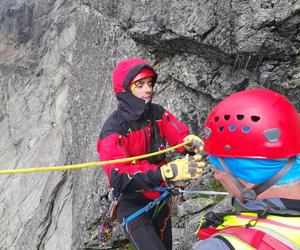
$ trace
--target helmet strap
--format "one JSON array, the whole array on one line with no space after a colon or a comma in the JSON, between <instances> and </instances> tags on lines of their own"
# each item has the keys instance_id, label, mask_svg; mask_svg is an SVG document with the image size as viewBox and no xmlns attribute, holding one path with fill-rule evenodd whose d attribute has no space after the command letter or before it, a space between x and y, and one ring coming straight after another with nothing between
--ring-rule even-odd
<instances>
[{"instance_id":1,"label":"helmet strap","mask_svg":"<svg viewBox=\"0 0 300 250\"><path fill-rule=\"evenodd\" d=\"M230 178L235 185L239 190L244 198L246 197L243 195L249 196L250 196L250 192L252 193L251 196L253 196L253 190L249 189L246 188L238 178L236 178L230 169L225 162L221 157L217 157L218 160L222 166L225 172ZM256 195L256 193L254 198L255 200ZM249 195L248 194L249 192Z\"/></svg>"},{"instance_id":2,"label":"helmet strap","mask_svg":"<svg viewBox=\"0 0 300 250\"><path fill-rule=\"evenodd\" d=\"M286 163L284 167L273 176L265 182L261 184L257 185L256 185L251 189L246 188L238 179L234 175L223 159L220 157L217 158L222 166L224 170L239 190L241 193L243 199L246 200L255 200L257 196L258 195L264 192L278 182L290 169L294 162L296 158L296 156L294 156L289 158L288 162Z\"/></svg>"},{"instance_id":3,"label":"helmet strap","mask_svg":"<svg viewBox=\"0 0 300 250\"><path fill-rule=\"evenodd\" d=\"M275 184L289 171L293 164L296 158L296 156L292 156L294 157L290 157L288 161L283 168L279 171L273 176L265 182L261 184L255 186L251 189L255 190L255 191L257 195L262 193L271 187Z\"/></svg>"}]
</instances>

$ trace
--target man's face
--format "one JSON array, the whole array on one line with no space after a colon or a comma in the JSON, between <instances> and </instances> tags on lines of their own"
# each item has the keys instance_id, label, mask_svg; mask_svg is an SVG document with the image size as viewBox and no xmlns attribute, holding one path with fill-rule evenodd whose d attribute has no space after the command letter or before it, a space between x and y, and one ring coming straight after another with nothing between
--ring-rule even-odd
<instances>
[{"instance_id":1,"label":"man's face","mask_svg":"<svg viewBox=\"0 0 300 250\"><path fill-rule=\"evenodd\" d=\"M151 77L147 77L137 81L131 84L130 87L131 90L133 95L141 99L145 100L145 102L148 102L152 100L153 92L152 82L152 78Z\"/></svg>"}]
</instances>

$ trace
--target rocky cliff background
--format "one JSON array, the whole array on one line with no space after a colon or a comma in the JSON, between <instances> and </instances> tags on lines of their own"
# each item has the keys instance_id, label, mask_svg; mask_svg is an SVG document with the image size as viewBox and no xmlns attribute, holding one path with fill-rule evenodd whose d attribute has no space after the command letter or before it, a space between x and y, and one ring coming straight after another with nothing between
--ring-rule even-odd
<instances>
[{"instance_id":1,"label":"rocky cliff background","mask_svg":"<svg viewBox=\"0 0 300 250\"><path fill-rule=\"evenodd\" d=\"M12 169L81 163L99 160L95 149L99 131L106 118L117 106L111 87L111 72L119 59L130 57L141 57L150 61L159 72L155 100L168 108L182 120L190 125L193 133L201 135L205 118L211 108L224 97L234 92L248 88L257 87L271 88L285 95L300 109L300 4L298 0L201 0L164 1L152 0L129 1L121 0L0 0L0 169ZM102 247L97 240L97 222L104 206L99 197L106 191L106 178L100 167L81 170L52 172L30 174L0 175L0 249L107 249L117 244L112 242ZM189 209L199 210L215 200L211 198L200 203L199 197L182 197L175 208L177 214L185 219L174 217L174 249L190 249L196 239L192 232L198 222L197 215L185 216ZM211 175L208 169L202 179L191 184L194 189L209 188ZM122 234L117 230L116 234L122 241ZM218 207L227 205L225 200Z\"/></svg>"}]
</instances>

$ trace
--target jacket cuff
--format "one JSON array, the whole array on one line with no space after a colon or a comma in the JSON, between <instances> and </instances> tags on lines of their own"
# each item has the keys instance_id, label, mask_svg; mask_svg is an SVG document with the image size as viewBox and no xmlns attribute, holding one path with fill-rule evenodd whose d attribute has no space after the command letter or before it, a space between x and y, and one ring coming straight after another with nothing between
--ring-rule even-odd
<instances>
[{"instance_id":1,"label":"jacket cuff","mask_svg":"<svg viewBox=\"0 0 300 250\"><path fill-rule=\"evenodd\" d=\"M160 168L157 169L157 170L153 172L153 177L158 183L162 183L160 182L164 181L162 177Z\"/></svg>"}]
</instances>

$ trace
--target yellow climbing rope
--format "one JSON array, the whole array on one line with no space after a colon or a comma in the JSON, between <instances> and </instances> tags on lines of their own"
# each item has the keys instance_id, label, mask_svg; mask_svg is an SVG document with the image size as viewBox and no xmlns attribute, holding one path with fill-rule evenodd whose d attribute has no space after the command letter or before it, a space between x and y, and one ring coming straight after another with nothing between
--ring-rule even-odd
<instances>
[{"instance_id":1,"label":"yellow climbing rope","mask_svg":"<svg viewBox=\"0 0 300 250\"><path fill-rule=\"evenodd\" d=\"M171 147L167 148L163 150L152 153L142 155L133 157L118 159L99 162L92 162L80 164L68 165L61 166L45 167L28 168L22 169L12 169L0 170L0 175L9 174L27 173L42 172L54 171L69 170L80 169L99 166L103 165L107 165L111 164L128 162L141 159L161 154L186 145L189 142L184 142Z\"/></svg>"}]
</instances>

